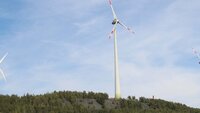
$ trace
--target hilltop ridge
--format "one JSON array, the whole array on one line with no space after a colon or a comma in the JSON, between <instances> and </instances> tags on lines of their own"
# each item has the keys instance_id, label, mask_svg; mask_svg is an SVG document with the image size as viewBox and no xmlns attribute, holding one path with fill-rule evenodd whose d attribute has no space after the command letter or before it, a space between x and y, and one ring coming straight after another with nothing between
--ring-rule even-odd
<instances>
[{"instance_id":1,"label":"hilltop ridge","mask_svg":"<svg viewBox=\"0 0 200 113\"><path fill-rule=\"evenodd\" d=\"M117 100L110 98L109 98L108 94L104 93L85 92L60 91L58 92L54 91L54 92L41 95L33 95L27 94L23 96L11 95L12 96L6 95L0 95L0 113L200 113L200 109L194 108L192 108L180 103L169 102L164 100L158 99L150 99L143 97L139 97L141 98L137 99L133 96L128 96L128 98L126 99L121 99Z\"/></svg>"}]
</instances>

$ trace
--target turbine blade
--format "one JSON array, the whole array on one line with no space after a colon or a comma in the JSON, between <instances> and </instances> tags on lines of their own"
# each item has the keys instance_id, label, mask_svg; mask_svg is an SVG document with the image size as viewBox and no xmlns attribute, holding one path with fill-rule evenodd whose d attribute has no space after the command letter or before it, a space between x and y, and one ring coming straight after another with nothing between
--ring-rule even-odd
<instances>
[{"instance_id":1,"label":"turbine blade","mask_svg":"<svg viewBox=\"0 0 200 113\"><path fill-rule=\"evenodd\" d=\"M5 81L7 81L4 73L2 70L3 69L0 69L0 73L1 73Z\"/></svg>"},{"instance_id":2,"label":"turbine blade","mask_svg":"<svg viewBox=\"0 0 200 113\"><path fill-rule=\"evenodd\" d=\"M109 4L111 5L112 4L112 0L109 0Z\"/></svg>"},{"instance_id":3,"label":"turbine blade","mask_svg":"<svg viewBox=\"0 0 200 113\"><path fill-rule=\"evenodd\" d=\"M134 34L135 33L132 29L128 27L120 21L118 23L124 28L130 32Z\"/></svg>"},{"instance_id":4,"label":"turbine blade","mask_svg":"<svg viewBox=\"0 0 200 113\"><path fill-rule=\"evenodd\" d=\"M112 0L109 0L109 2L113 15L114 19L118 18L117 17L116 14L112 5Z\"/></svg>"},{"instance_id":5,"label":"turbine blade","mask_svg":"<svg viewBox=\"0 0 200 113\"><path fill-rule=\"evenodd\" d=\"M0 61L1 64L2 62L8 54L7 52Z\"/></svg>"},{"instance_id":6,"label":"turbine blade","mask_svg":"<svg viewBox=\"0 0 200 113\"><path fill-rule=\"evenodd\" d=\"M116 24L115 24L112 29L112 30L109 34L109 40L111 38L114 33L114 32L116 28Z\"/></svg>"}]
</instances>

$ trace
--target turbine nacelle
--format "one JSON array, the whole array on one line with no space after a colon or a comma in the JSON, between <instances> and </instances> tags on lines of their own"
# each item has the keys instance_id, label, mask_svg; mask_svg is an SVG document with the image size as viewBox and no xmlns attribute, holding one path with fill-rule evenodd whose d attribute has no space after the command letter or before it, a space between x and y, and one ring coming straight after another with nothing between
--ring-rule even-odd
<instances>
[{"instance_id":1,"label":"turbine nacelle","mask_svg":"<svg viewBox=\"0 0 200 113\"><path fill-rule=\"evenodd\" d=\"M114 19L112 22L112 25L119 24L119 20L118 19Z\"/></svg>"}]
</instances>

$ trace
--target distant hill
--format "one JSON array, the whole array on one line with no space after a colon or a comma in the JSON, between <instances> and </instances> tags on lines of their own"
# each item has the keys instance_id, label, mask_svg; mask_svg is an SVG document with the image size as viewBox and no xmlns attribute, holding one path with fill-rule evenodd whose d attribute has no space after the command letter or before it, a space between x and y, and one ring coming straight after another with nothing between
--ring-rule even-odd
<instances>
[{"instance_id":1,"label":"distant hill","mask_svg":"<svg viewBox=\"0 0 200 113\"><path fill-rule=\"evenodd\" d=\"M107 94L103 93L85 92L79 92L63 91L58 92L54 91L53 93L49 93L41 95L33 95L27 94L23 96L11 95L12 96L6 95L0 95L0 113L200 113L200 109L194 108L189 107L183 104L170 102L164 100L158 99L149 99L142 97L141 97L137 100L134 96L130 96L126 99L114 100L116 99L110 99Z\"/></svg>"}]
</instances>

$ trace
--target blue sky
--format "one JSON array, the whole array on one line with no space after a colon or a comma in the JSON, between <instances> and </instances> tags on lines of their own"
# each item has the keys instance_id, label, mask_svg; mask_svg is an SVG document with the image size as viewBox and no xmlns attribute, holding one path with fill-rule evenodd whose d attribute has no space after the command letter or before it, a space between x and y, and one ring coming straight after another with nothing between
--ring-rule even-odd
<instances>
[{"instance_id":1,"label":"blue sky","mask_svg":"<svg viewBox=\"0 0 200 113\"><path fill-rule=\"evenodd\" d=\"M112 98L114 94L113 49L113 40L107 37L112 28L112 13L107 0L49 0L0 0L0 57L9 52L8 56L0 66L4 71L7 77L7 83L0 77L0 94L15 94L22 95L26 93L36 94L40 94L57 90L61 90L107 92ZM198 0L150 0L129 0L123 1L117 0L113 0L113 5L119 19L129 26L133 28L136 34L132 35L119 26L118 29L118 41L121 87L122 96L126 98L129 94L137 97L144 96L149 98L153 96L170 101L180 102L193 107L200 107L200 66L197 59L192 52L192 48L200 49L200 31L200 1Z\"/></svg>"}]
</instances>

